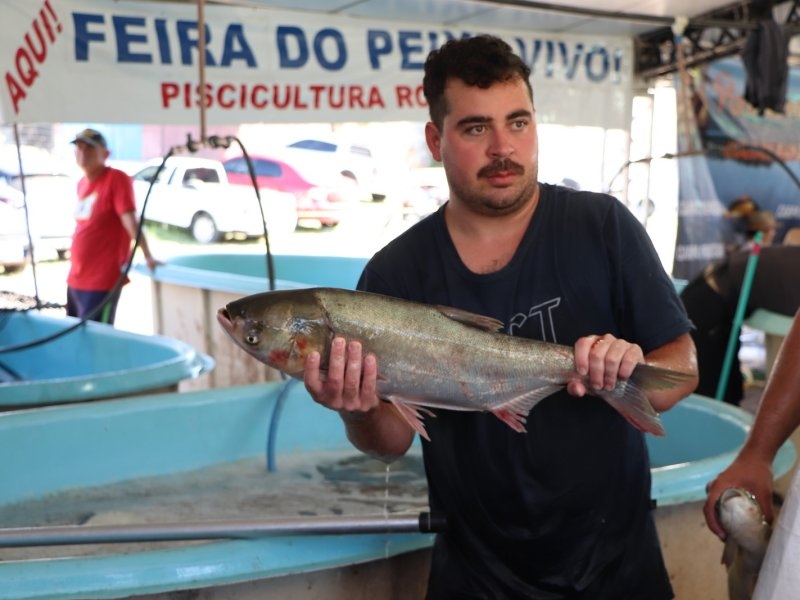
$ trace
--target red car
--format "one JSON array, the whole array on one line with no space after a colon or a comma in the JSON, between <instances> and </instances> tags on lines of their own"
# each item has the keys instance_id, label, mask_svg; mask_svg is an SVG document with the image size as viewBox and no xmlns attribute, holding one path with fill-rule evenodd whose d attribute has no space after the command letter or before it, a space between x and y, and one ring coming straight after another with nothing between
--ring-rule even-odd
<instances>
[{"instance_id":1,"label":"red car","mask_svg":"<svg viewBox=\"0 0 800 600\"><path fill-rule=\"evenodd\" d=\"M300 168L291 165L279 159L260 155L250 155L259 188L267 188L294 193L297 200L298 220L301 224L305 221L314 221L325 227L332 227L337 225L357 192L354 182L346 177L318 176L312 180L312 176L301 172ZM223 164L230 183L235 184L253 186L245 158L241 156L225 160Z\"/></svg>"}]
</instances>

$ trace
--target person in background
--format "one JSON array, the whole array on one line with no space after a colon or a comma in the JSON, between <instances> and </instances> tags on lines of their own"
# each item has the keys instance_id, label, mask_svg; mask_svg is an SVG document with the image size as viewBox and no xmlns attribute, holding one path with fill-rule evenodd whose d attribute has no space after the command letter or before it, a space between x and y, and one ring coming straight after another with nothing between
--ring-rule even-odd
<instances>
[{"instance_id":1,"label":"person in background","mask_svg":"<svg viewBox=\"0 0 800 600\"><path fill-rule=\"evenodd\" d=\"M691 333L697 352L699 379L696 393L709 397L715 397L730 337L746 266L755 236L760 231L763 236L761 246L769 246L774 238L776 227L774 216L769 211L761 211L749 197L741 197L729 207L728 215L738 221L738 230L746 233L746 242L727 254L724 259L707 265L703 271L690 281L681 292L680 297L695 328ZM744 379L739 358L740 343L737 343L723 397L725 402L739 406L744 396ZM762 293L754 286L747 315L760 306L758 298ZM762 265L758 281L766 279L761 275L765 270Z\"/></svg>"},{"instance_id":2,"label":"person in background","mask_svg":"<svg viewBox=\"0 0 800 600\"><path fill-rule=\"evenodd\" d=\"M786 232L782 241L783 246L800 246L800 227L790 227Z\"/></svg>"},{"instance_id":3,"label":"person in background","mask_svg":"<svg viewBox=\"0 0 800 600\"><path fill-rule=\"evenodd\" d=\"M767 521L773 522L773 481L772 464L779 449L800 424L800 335L800 310L795 315L774 364L757 410L753 424L742 447L733 462L708 485L707 498L703 508L705 519L711 531L724 540L726 535L717 518L715 507L722 492L728 488L745 488L755 496Z\"/></svg>"},{"instance_id":4,"label":"person in background","mask_svg":"<svg viewBox=\"0 0 800 600\"><path fill-rule=\"evenodd\" d=\"M576 379L537 404L527 417L527 433L516 433L490 413L438 410L424 421L432 441L421 441L432 510L448 519L446 531L436 535L427 592L429 600L458 598L517 599L665 600L673 597L651 511L649 460L644 436L601 399L585 395L592 390L612 389L644 362L691 374L681 386L647 394L656 411L666 411L692 391L696 382L696 367L688 317L644 229L628 209L613 196L538 183L538 141L529 67L499 38L486 35L448 41L425 61L423 88L432 120L425 125L426 141L434 159L443 163L450 190L449 200L373 256L361 276L358 289L425 303L451 306L501 320L508 334L569 345L574 353ZM364 356L358 340L334 339L325 375L320 372L320 354L309 354L303 380L314 401L339 413L351 442L362 451L389 463L406 453L414 441L414 430L375 393L380 367L373 355Z\"/></svg>"},{"instance_id":5,"label":"person in background","mask_svg":"<svg viewBox=\"0 0 800 600\"><path fill-rule=\"evenodd\" d=\"M96 130L86 128L74 138L76 162L84 173L77 186L78 201L75 209L76 226L71 243L71 264L67 279L67 315L113 324L119 295L119 288L110 299L108 294L117 287L124 266L130 257L132 240L136 237L138 226L132 181L126 173L105 164L110 154L104 136ZM151 271L159 263L153 257L143 233L138 241Z\"/></svg>"},{"instance_id":6,"label":"person in background","mask_svg":"<svg viewBox=\"0 0 800 600\"><path fill-rule=\"evenodd\" d=\"M729 205L725 217L733 220L735 232L742 241L729 247L728 252L751 248L755 237L757 233L762 232L761 246L770 246L774 241L777 228L777 224L774 214L770 211L762 210L756 201L749 196L745 195L736 199Z\"/></svg>"}]
</instances>

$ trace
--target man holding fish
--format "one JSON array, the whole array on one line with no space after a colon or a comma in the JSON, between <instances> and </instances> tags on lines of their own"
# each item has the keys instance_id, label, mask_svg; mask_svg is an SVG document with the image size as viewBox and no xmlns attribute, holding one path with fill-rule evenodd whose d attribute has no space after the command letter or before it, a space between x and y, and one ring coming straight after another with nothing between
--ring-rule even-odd
<instances>
[{"instance_id":1,"label":"man holding fish","mask_svg":"<svg viewBox=\"0 0 800 600\"><path fill-rule=\"evenodd\" d=\"M428 590L428 598L510 598L663 600L673 597L650 510L650 471L644 435L605 402L591 396L614 390L642 363L688 374L671 387L647 392L647 398L658 413L669 409L694 389L697 379L694 347L689 332L691 325L644 229L623 205L609 196L538 183L538 142L529 67L503 41L488 35L450 41L427 58L423 85L431 116L424 133L433 158L443 163L451 190L448 203L375 254L362 275L358 289L427 304L448 306L501 321L505 334L571 346L575 374L528 413L523 434L488 412L436 409L424 419L429 441L422 442L432 510L445 515L449 526L435 541ZM361 352L364 340L335 337L328 358L312 351L305 362L304 384L317 402L340 413L353 445L388 462L404 454L413 443L415 430L395 406L380 399L381 365L374 354ZM444 364L459 357L441 355Z\"/></svg>"}]
</instances>

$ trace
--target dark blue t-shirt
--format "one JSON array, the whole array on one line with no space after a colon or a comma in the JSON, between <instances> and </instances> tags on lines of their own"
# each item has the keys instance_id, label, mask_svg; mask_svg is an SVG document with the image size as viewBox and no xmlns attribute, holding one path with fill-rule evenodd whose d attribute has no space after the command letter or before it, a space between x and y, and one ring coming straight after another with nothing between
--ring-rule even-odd
<instances>
[{"instance_id":1,"label":"dark blue t-shirt","mask_svg":"<svg viewBox=\"0 0 800 600\"><path fill-rule=\"evenodd\" d=\"M516 433L492 414L437 410L437 417L424 419L432 442L422 442L432 510L447 515L448 531L436 539L428 597L516 598L669 599L672 595L650 513L650 471L644 436L597 397L574 398L562 390L539 403L529 414L525 434ZM453 306L500 320L509 334L570 345L583 335L609 333L640 345L646 353L689 331L691 325L646 233L629 211L613 197L542 184L540 199L525 236L510 263L493 274L474 274L462 263L446 229L443 209L423 220L378 252L368 263L358 285L359 289L421 302Z\"/></svg>"}]
</instances>

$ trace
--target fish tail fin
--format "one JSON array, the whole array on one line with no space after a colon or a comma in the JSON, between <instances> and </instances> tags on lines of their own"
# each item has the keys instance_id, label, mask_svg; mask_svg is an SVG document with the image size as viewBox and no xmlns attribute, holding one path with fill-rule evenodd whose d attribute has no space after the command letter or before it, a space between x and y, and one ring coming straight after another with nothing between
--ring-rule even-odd
<instances>
[{"instance_id":1,"label":"fish tail fin","mask_svg":"<svg viewBox=\"0 0 800 600\"><path fill-rule=\"evenodd\" d=\"M400 415L411 427L415 431L426 441L431 441L423 422L423 418L421 412L424 412L430 416L435 417L435 413L422 407L416 406L395 398L389 397L387 399L394 407Z\"/></svg>"},{"instance_id":2,"label":"fish tail fin","mask_svg":"<svg viewBox=\"0 0 800 600\"><path fill-rule=\"evenodd\" d=\"M684 373L664 369L644 364L639 364L629 379L618 383L614 391L601 391L597 393L633 425L640 430L658 436L665 436L666 434L658 414L653 408L646 396L646 392L671 388L687 380L690 376Z\"/></svg>"},{"instance_id":3,"label":"fish tail fin","mask_svg":"<svg viewBox=\"0 0 800 600\"><path fill-rule=\"evenodd\" d=\"M646 392L669 389L686 382L691 379L692 376L686 373L658 367L642 363L636 366L629 380L634 382L640 389Z\"/></svg>"}]
</instances>

